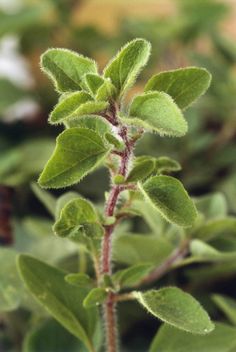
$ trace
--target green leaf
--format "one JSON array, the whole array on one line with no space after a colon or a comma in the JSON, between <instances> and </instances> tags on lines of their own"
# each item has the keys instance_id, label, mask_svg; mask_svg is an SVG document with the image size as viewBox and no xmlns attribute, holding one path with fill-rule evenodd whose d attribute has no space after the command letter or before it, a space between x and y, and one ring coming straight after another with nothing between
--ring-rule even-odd
<instances>
[{"instance_id":1,"label":"green leaf","mask_svg":"<svg viewBox=\"0 0 236 352\"><path fill-rule=\"evenodd\" d=\"M92 172L101 162L105 157L108 152L101 137L95 132L91 130L83 128L78 128L74 127L66 130L57 137L57 144L52 156L46 165L39 179L40 186L46 188L58 188L72 185L78 182L90 172Z\"/></svg>"},{"instance_id":2,"label":"green leaf","mask_svg":"<svg viewBox=\"0 0 236 352\"><path fill-rule=\"evenodd\" d=\"M58 103L50 115L49 122L55 124L66 122L66 123L70 120L81 116L100 112L106 109L108 103L100 101L100 102L93 101L92 97L87 93L81 91L79 92L71 93L64 99Z\"/></svg>"},{"instance_id":3,"label":"green leaf","mask_svg":"<svg viewBox=\"0 0 236 352\"><path fill-rule=\"evenodd\" d=\"M80 287L87 287L91 286L92 282L91 278L86 274L82 273L72 273L65 276L66 283L67 282L72 285Z\"/></svg>"},{"instance_id":4,"label":"green leaf","mask_svg":"<svg viewBox=\"0 0 236 352\"><path fill-rule=\"evenodd\" d=\"M186 108L194 102L198 98L205 93L209 86L211 81L211 76L209 72L204 68L192 67L183 68L159 73L151 78L147 83L144 89L146 91L162 91L168 93L173 99L178 106L182 109Z\"/></svg>"},{"instance_id":5,"label":"green leaf","mask_svg":"<svg viewBox=\"0 0 236 352\"><path fill-rule=\"evenodd\" d=\"M16 310L20 304L23 297L24 291L22 284L17 272L15 262L16 257L17 253L13 250L5 248L0 248L0 268L1 266L0 275L0 312Z\"/></svg>"},{"instance_id":6,"label":"green leaf","mask_svg":"<svg viewBox=\"0 0 236 352\"><path fill-rule=\"evenodd\" d=\"M149 352L214 352L233 352L236 347L236 329L224 324L216 323L215 330L205 336L195 336L186 332L178 330L166 324L163 325L158 331L150 347Z\"/></svg>"},{"instance_id":7,"label":"green leaf","mask_svg":"<svg viewBox=\"0 0 236 352\"><path fill-rule=\"evenodd\" d=\"M172 172L179 171L181 170L181 166L178 162L171 158L167 157L160 157L155 160L155 171L159 174Z\"/></svg>"},{"instance_id":8,"label":"green leaf","mask_svg":"<svg viewBox=\"0 0 236 352\"><path fill-rule=\"evenodd\" d=\"M108 100L116 95L116 89L109 78L108 79L104 79L104 78L98 75L92 74L87 74L84 78L86 85L89 90L89 91L97 101L104 101Z\"/></svg>"},{"instance_id":9,"label":"green leaf","mask_svg":"<svg viewBox=\"0 0 236 352\"><path fill-rule=\"evenodd\" d=\"M31 183L31 187L33 191L36 196L41 202L53 217L54 217L56 209L56 199L53 195L46 191L40 188L37 184L38 183Z\"/></svg>"},{"instance_id":10,"label":"green leaf","mask_svg":"<svg viewBox=\"0 0 236 352\"><path fill-rule=\"evenodd\" d=\"M112 144L115 148L119 150L123 150L124 148L124 143L118 139L111 133L106 133L105 135L105 139L106 139L108 143Z\"/></svg>"},{"instance_id":11,"label":"green leaf","mask_svg":"<svg viewBox=\"0 0 236 352\"><path fill-rule=\"evenodd\" d=\"M18 266L20 274L28 289L37 301L61 324L71 333L82 341L88 349L89 351L93 351L92 342L92 338L96 327L97 311L93 309L87 310L84 309L82 303L88 292L87 289L76 287L69 284L64 280L65 273L37 259L27 255L20 255L18 259Z\"/></svg>"},{"instance_id":12,"label":"green leaf","mask_svg":"<svg viewBox=\"0 0 236 352\"><path fill-rule=\"evenodd\" d=\"M228 211L227 207L227 203L224 195L218 192L209 195L203 196L196 198L195 203L198 210L198 211L202 213L207 220L211 220L219 218L226 217Z\"/></svg>"},{"instance_id":13,"label":"green leaf","mask_svg":"<svg viewBox=\"0 0 236 352\"><path fill-rule=\"evenodd\" d=\"M88 350L84 347L80 341L69 333L60 325L54 320L48 319L35 326L28 331L24 340L22 352L40 352L44 351L57 352L63 352L67 351L72 352L87 352Z\"/></svg>"},{"instance_id":14,"label":"green leaf","mask_svg":"<svg viewBox=\"0 0 236 352\"><path fill-rule=\"evenodd\" d=\"M158 132L162 136L166 135L171 136L180 137L186 134L188 128L187 123L182 114L180 110L171 97L167 94L163 92L149 92L135 97L132 102L129 111L129 117L121 117L127 124L132 125L143 128L149 131Z\"/></svg>"},{"instance_id":15,"label":"green leaf","mask_svg":"<svg viewBox=\"0 0 236 352\"><path fill-rule=\"evenodd\" d=\"M52 80L54 84L57 91L61 93L67 92L76 91L81 89L81 84L83 76L88 73L97 73L97 68L96 63L92 60L67 49L48 49L41 57L41 65L42 69Z\"/></svg>"},{"instance_id":16,"label":"green leaf","mask_svg":"<svg viewBox=\"0 0 236 352\"><path fill-rule=\"evenodd\" d=\"M135 182L140 181L146 178L151 174L154 169L155 164L154 161L155 160L150 159L148 160L144 160L140 161L138 160L135 162L133 167L129 173L127 177L126 182Z\"/></svg>"},{"instance_id":17,"label":"green leaf","mask_svg":"<svg viewBox=\"0 0 236 352\"><path fill-rule=\"evenodd\" d=\"M59 218L55 224L53 229L58 236L63 237L72 236L76 236L76 233L81 232L81 231L89 235L91 230L89 228L91 224L93 230L95 225L99 226L98 221L98 217L94 208L92 204L88 201L79 197L68 202L62 210ZM99 233L103 234L102 229ZM96 236L98 231L93 235Z\"/></svg>"},{"instance_id":18,"label":"green leaf","mask_svg":"<svg viewBox=\"0 0 236 352\"><path fill-rule=\"evenodd\" d=\"M226 316L232 324L236 326L236 300L229 297L225 295L214 294L213 296L212 294L212 298L215 303L219 308Z\"/></svg>"},{"instance_id":19,"label":"green leaf","mask_svg":"<svg viewBox=\"0 0 236 352\"><path fill-rule=\"evenodd\" d=\"M70 192L67 192L62 195L57 199L56 206L55 217L57 221L60 216L60 214L62 210L68 202L79 197L79 194L76 192L68 191Z\"/></svg>"},{"instance_id":20,"label":"green leaf","mask_svg":"<svg viewBox=\"0 0 236 352\"><path fill-rule=\"evenodd\" d=\"M75 92L67 95L64 99L59 102L51 113L49 118L49 122L53 124L61 123L66 120L71 118L80 116L81 114L80 112L86 102L91 101L93 100L91 96L87 93L82 91L78 91L80 92Z\"/></svg>"},{"instance_id":21,"label":"green leaf","mask_svg":"<svg viewBox=\"0 0 236 352\"><path fill-rule=\"evenodd\" d=\"M108 294L108 293L107 289L97 287L99 288L95 288L90 291L83 301L83 306L87 309L94 307L103 303L105 300Z\"/></svg>"},{"instance_id":22,"label":"green leaf","mask_svg":"<svg viewBox=\"0 0 236 352\"><path fill-rule=\"evenodd\" d=\"M14 85L9 81L5 79L0 79L0 105L0 114L4 113L5 111L20 100L26 97L26 93L22 90Z\"/></svg>"},{"instance_id":23,"label":"green leaf","mask_svg":"<svg viewBox=\"0 0 236 352\"><path fill-rule=\"evenodd\" d=\"M95 97L97 92L99 88L100 87L102 86L104 82L104 78L103 78L97 74L95 74L89 73L84 76L84 82L90 93Z\"/></svg>"},{"instance_id":24,"label":"green leaf","mask_svg":"<svg viewBox=\"0 0 236 352\"><path fill-rule=\"evenodd\" d=\"M160 238L154 235L145 235L131 234L127 233L114 237L113 250L113 257L114 261L130 265L145 264L143 263L159 265L171 254L174 249L173 245L164 238Z\"/></svg>"},{"instance_id":25,"label":"green leaf","mask_svg":"<svg viewBox=\"0 0 236 352\"><path fill-rule=\"evenodd\" d=\"M117 272L113 275L113 279L114 283L120 287L131 287L136 285L137 284L146 276L153 270L154 266L151 264L137 264L125 269L121 270Z\"/></svg>"},{"instance_id":26,"label":"green leaf","mask_svg":"<svg viewBox=\"0 0 236 352\"><path fill-rule=\"evenodd\" d=\"M103 120L100 116L94 115L85 115L87 116L82 116L78 118L75 118L69 121L67 121L67 125L70 127L76 127L87 128L92 130L97 133L101 136L104 136L106 132L107 133L111 132L111 128L109 123L104 119Z\"/></svg>"},{"instance_id":27,"label":"green leaf","mask_svg":"<svg viewBox=\"0 0 236 352\"><path fill-rule=\"evenodd\" d=\"M158 290L151 290L144 293L140 292L134 292L137 299L151 314L165 322L181 330L185 330L194 334L199 334L203 335L209 333L214 329L214 325L211 321L208 315L197 300L196 300L189 294L175 287L168 287Z\"/></svg>"},{"instance_id":28,"label":"green leaf","mask_svg":"<svg viewBox=\"0 0 236 352\"><path fill-rule=\"evenodd\" d=\"M210 240L218 238L222 236L226 237L227 236L235 236L236 234L236 218L232 217L225 217L227 218L211 220L207 222L198 228L194 232L193 234L195 238L197 238L196 237L205 241L210 241Z\"/></svg>"},{"instance_id":29,"label":"green leaf","mask_svg":"<svg viewBox=\"0 0 236 352\"><path fill-rule=\"evenodd\" d=\"M177 225L185 227L192 226L195 221L197 216L197 212L194 204L181 183L181 182L174 178L169 176L154 176L146 181L143 185L140 185L141 190L148 202L150 202L163 216L166 220Z\"/></svg>"},{"instance_id":30,"label":"green leaf","mask_svg":"<svg viewBox=\"0 0 236 352\"><path fill-rule=\"evenodd\" d=\"M150 43L143 39L135 39L124 46L117 55L106 67L104 70L104 78L110 78L112 83L116 88L119 95L120 96L129 88L133 85L135 81L137 76L140 72L143 67L147 63L150 53Z\"/></svg>"}]
</instances>

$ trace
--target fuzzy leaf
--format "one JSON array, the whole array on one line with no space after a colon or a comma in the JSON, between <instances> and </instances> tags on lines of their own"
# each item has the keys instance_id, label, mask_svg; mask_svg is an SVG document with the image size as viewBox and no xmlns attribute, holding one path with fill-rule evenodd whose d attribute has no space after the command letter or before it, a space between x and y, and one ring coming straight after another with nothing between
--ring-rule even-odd
<instances>
[{"instance_id":1,"label":"fuzzy leaf","mask_svg":"<svg viewBox=\"0 0 236 352\"><path fill-rule=\"evenodd\" d=\"M139 185L145 197L163 216L166 220L177 225L185 227L192 226L195 221L197 216L197 212L194 204L191 199L188 195L181 182L174 178L169 176L154 176L146 181L143 185Z\"/></svg>"},{"instance_id":2,"label":"fuzzy leaf","mask_svg":"<svg viewBox=\"0 0 236 352\"><path fill-rule=\"evenodd\" d=\"M180 171L181 170L181 166L178 162L171 158L167 157L160 157L155 160L155 171L160 174L164 173L168 172L167 173L171 172Z\"/></svg>"},{"instance_id":3,"label":"fuzzy leaf","mask_svg":"<svg viewBox=\"0 0 236 352\"><path fill-rule=\"evenodd\" d=\"M227 218L211 220L211 221L205 223L197 229L194 233L194 237L196 237L205 241L208 241L222 236L235 236L236 234L236 219L233 217L225 217Z\"/></svg>"},{"instance_id":4,"label":"fuzzy leaf","mask_svg":"<svg viewBox=\"0 0 236 352\"><path fill-rule=\"evenodd\" d=\"M69 127L76 127L87 128L92 130L101 136L105 136L105 133L109 133L111 132L111 128L109 123L104 119L96 115L87 115L76 118L66 122Z\"/></svg>"},{"instance_id":5,"label":"fuzzy leaf","mask_svg":"<svg viewBox=\"0 0 236 352\"><path fill-rule=\"evenodd\" d=\"M41 65L42 69L52 80L54 84L57 91L61 93L67 92L76 91L81 89L81 84L83 76L88 73L97 73L97 68L96 63L92 60L67 49L48 49L41 57Z\"/></svg>"},{"instance_id":6,"label":"fuzzy leaf","mask_svg":"<svg viewBox=\"0 0 236 352\"><path fill-rule=\"evenodd\" d=\"M151 345L149 352L201 352L233 352L236 347L236 329L230 326L224 324L216 323L216 327L211 333L204 336L195 336L186 332L178 330L166 324L163 325L158 331Z\"/></svg>"},{"instance_id":7,"label":"fuzzy leaf","mask_svg":"<svg viewBox=\"0 0 236 352\"><path fill-rule=\"evenodd\" d=\"M214 329L214 325L206 312L202 307L197 300L196 300L189 294L184 292L178 288L174 287L167 287L159 290L151 290L144 293L140 292L135 292L135 295L138 301L152 314L163 321L181 330L185 330L194 334L201 334L203 335L209 333Z\"/></svg>"},{"instance_id":8,"label":"fuzzy leaf","mask_svg":"<svg viewBox=\"0 0 236 352\"><path fill-rule=\"evenodd\" d=\"M106 133L105 135L105 139L106 139L108 143L112 144L116 149L120 150L124 149L124 143L115 137L114 134L110 133Z\"/></svg>"},{"instance_id":9,"label":"fuzzy leaf","mask_svg":"<svg viewBox=\"0 0 236 352\"><path fill-rule=\"evenodd\" d=\"M57 221L60 216L62 210L66 205L70 201L79 197L79 195L78 193L73 191L69 191L61 195L57 200L56 205L55 218Z\"/></svg>"},{"instance_id":10,"label":"fuzzy leaf","mask_svg":"<svg viewBox=\"0 0 236 352\"><path fill-rule=\"evenodd\" d=\"M55 224L53 229L58 236L63 237L72 236L76 233L82 231L88 234L90 233L89 229L90 225L96 225L99 227L98 221L98 217L95 210L90 202L84 199L80 198L76 198L68 202L62 210L59 218Z\"/></svg>"},{"instance_id":11,"label":"fuzzy leaf","mask_svg":"<svg viewBox=\"0 0 236 352\"><path fill-rule=\"evenodd\" d=\"M207 90L210 84L211 80L211 76L209 72L204 68L192 67L183 68L159 73L151 78L147 83L144 89L146 91L163 91L169 94L174 100L177 105L182 109L183 109L189 106Z\"/></svg>"},{"instance_id":12,"label":"fuzzy leaf","mask_svg":"<svg viewBox=\"0 0 236 352\"><path fill-rule=\"evenodd\" d=\"M83 307L82 303L88 292L87 289L76 287L69 284L64 280L65 273L37 259L27 255L20 255L18 259L18 266L21 276L27 287L36 300L61 324L75 336L84 342L89 351L92 350L91 345L92 345L91 341L96 325L97 313L95 309L85 310Z\"/></svg>"},{"instance_id":13,"label":"fuzzy leaf","mask_svg":"<svg viewBox=\"0 0 236 352\"><path fill-rule=\"evenodd\" d=\"M149 274L154 267L152 264L137 264L125 269L121 270L117 272L113 275L113 281L120 287L131 287L135 285L141 281L145 276Z\"/></svg>"},{"instance_id":14,"label":"fuzzy leaf","mask_svg":"<svg viewBox=\"0 0 236 352\"><path fill-rule=\"evenodd\" d=\"M141 161L137 160L134 164L134 166L129 173L127 177L126 182L135 182L140 181L146 178L151 174L154 169L155 164L154 161L155 160L150 159L148 160L143 160Z\"/></svg>"},{"instance_id":15,"label":"fuzzy leaf","mask_svg":"<svg viewBox=\"0 0 236 352\"><path fill-rule=\"evenodd\" d=\"M94 74L88 73L90 74L85 75L84 80L84 82L90 93L94 96L96 96L96 93L100 86L101 87L103 85L104 81L104 79L100 76L98 74Z\"/></svg>"},{"instance_id":16,"label":"fuzzy leaf","mask_svg":"<svg viewBox=\"0 0 236 352\"><path fill-rule=\"evenodd\" d=\"M112 83L116 88L120 97L129 87L133 85L135 81L137 76L140 72L143 66L147 63L150 53L150 43L143 39L135 39L124 46L117 55L107 66L104 70L104 78L110 78Z\"/></svg>"},{"instance_id":17,"label":"fuzzy leaf","mask_svg":"<svg viewBox=\"0 0 236 352\"><path fill-rule=\"evenodd\" d=\"M80 110L86 102L91 101L92 101L92 98L88 93L81 91L77 92L76 92L69 94L63 99L59 102L51 113L49 118L49 122L53 124L62 123L64 120L80 116Z\"/></svg>"},{"instance_id":18,"label":"fuzzy leaf","mask_svg":"<svg viewBox=\"0 0 236 352\"><path fill-rule=\"evenodd\" d=\"M78 128L74 127L66 130L57 137L57 144L52 156L46 165L39 179L40 186L47 188L57 188L69 186L78 182L85 176L99 165L107 153L107 150L101 137L95 132L91 130L83 128Z\"/></svg>"},{"instance_id":19,"label":"fuzzy leaf","mask_svg":"<svg viewBox=\"0 0 236 352\"><path fill-rule=\"evenodd\" d=\"M184 118L180 110L171 97L167 94L163 92L149 92L138 96L134 98L131 104L129 111L129 117L121 117L126 123L132 125L136 126L141 127L149 131L158 132L161 136L166 135L171 136L180 137L186 134L188 128L187 123Z\"/></svg>"},{"instance_id":20,"label":"fuzzy leaf","mask_svg":"<svg viewBox=\"0 0 236 352\"><path fill-rule=\"evenodd\" d=\"M87 309L91 308L103 303L105 300L108 294L108 292L105 288L101 288L97 287L99 288L95 288L90 291L83 301L83 306Z\"/></svg>"}]
</instances>

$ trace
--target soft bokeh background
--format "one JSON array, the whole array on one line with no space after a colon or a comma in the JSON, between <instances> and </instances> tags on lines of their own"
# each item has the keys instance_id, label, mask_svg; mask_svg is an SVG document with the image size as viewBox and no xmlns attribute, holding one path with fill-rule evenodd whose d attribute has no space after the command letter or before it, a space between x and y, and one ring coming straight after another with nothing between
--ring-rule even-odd
<instances>
[{"instance_id":1,"label":"soft bokeh background","mask_svg":"<svg viewBox=\"0 0 236 352\"><path fill-rule=\"evenodd\" d=\"M39 57L48 47L63 47L73 49L98 61L101 71L109 59L124 43L136 37L149 39L153 48L150 63L141 76L131 94L141 91L144 82L153 72L190 65L205 66L213 74L213 81L208 93L186 112L190 131L186 137L179 139L162 138L148 134L137 147L137 154L166 155L174 157L184 167L178 175L192 196L200 196L215 192L222 192L226 198L230 215L236 215L236 0L82 0L0 0L0 244L4 249L30 252L52 263L73 257L76 249L70 244L57 244L51 232L51 219L32 189L32 182L36 180L55 144L55 137L61 130L47 124L48 114L57 101L57 97L50 82L41 72L39 66ZM127 351L144 351L158 324L130 304L124 307L120 314L123 343ZM30 311L24 307L0 315L1 333L0 351L21 351L26 332L42 319L33 314L35 307ZM102 201L109 182L106 170L100 169L95 174L88 176L76 189L82 194L98 203ZM236 274L236 265L232 262L230 267L217 276L217 280L207 277L210 292L221 291L236 298L236 288L234 281ZM4 291L4 273L13 270L13 264L6 264L4 251L0 259L0 290ZM205 299L203 287L206 287L204 279L198 281L188 281L188 288ZM171 279L182 285L186 284L185 273L181 272ZM218 317L219 313L209 304L212 315ZM48 329L61 329L50 321ZM58 196L63 192L56 191L53 195ZM133 225L137 232L138 222ZM71 347L71 351L76 351L76 347Z\"/></svg>"}]
</instances>

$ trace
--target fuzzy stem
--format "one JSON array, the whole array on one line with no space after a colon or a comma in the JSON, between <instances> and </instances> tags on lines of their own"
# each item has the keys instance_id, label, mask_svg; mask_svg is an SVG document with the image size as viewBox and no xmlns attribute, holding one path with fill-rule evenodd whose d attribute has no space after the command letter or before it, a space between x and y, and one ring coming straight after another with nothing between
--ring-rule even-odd
<instances>
[{"instance_id":1,"label":"fuzzy stem","mask_svg":"<svg viewBox=\"0 0 236 352\"><path fill-rule=\"evenodd\" d=\"M117 337L116 316L115 311L116 307L115 294L110 292L104 304L104 314L106 334L106 342L107 352L117 352ZM103 240L102 246L101 261L101 274L112 274L111 255L112 257L112 234L115 227L116 223L114 224L105 226L105 234ZM125 177L127 173L129 161L132 154L133 147L134 141L128 139L128 130L126 126L119 125L119 134L123 140L125 145L125 149L120 156L121 157L120 162L118 173L119 174ZM105 216L107 217L114 216L114 214L118 199L120 194L124 189L121 185L113 185L105 207ZM113 121L117 122L116 116L114 114Z\"/></svg>"}]
</instances>

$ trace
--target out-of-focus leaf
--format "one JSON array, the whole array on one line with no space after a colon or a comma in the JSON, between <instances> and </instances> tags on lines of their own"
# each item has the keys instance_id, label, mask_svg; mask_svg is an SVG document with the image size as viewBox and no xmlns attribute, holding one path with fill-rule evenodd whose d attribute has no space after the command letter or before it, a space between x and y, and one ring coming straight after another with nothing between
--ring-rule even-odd
<instances>
[{"instance_id":1,"label":"out-of-focus leaf","mask_svg":"<svg viewBox=\"0 0 236 352\"><path fill-rule=\"evenodd\" d=\"M44 308L50 312L51 315L69 331L83 342L89 351L93 351L92 342L93 335L96 327L97 313L95 309L85 310L82 305L82 301L88 293L87 289L72 286L64 280L65 273L45 263L27 255L20 255L18 259L18 266L21 276L27 287L37 301L44 306Z\"/></svg>"},{"instance_id":2,"label":"out-of-focus leaf","mask_svg":"<svg viewBox=\"0 0 236 352\"><path fill-rule=\"evenodd\" d=\"M216 323L215 328L211 333L204 336L195 336L191 334L177 329L166 324L163 325L157 333L152 342L149 352L191 352L233 352L236 347L236 329L224 324Z\"/></svg>"},{"instance_id":3,"label":"out-of-focus leaf","mask_svg":"<svg viewBox=\"0 0 236 352\"><path fill-rule=\"evenodd\" d=\"M232 323L234 325L236 325L236 301L233 299L227 296L218 294L215 294L211 296L213 300L218 307L226 316Z\"/></svg>"}]
</instances>

